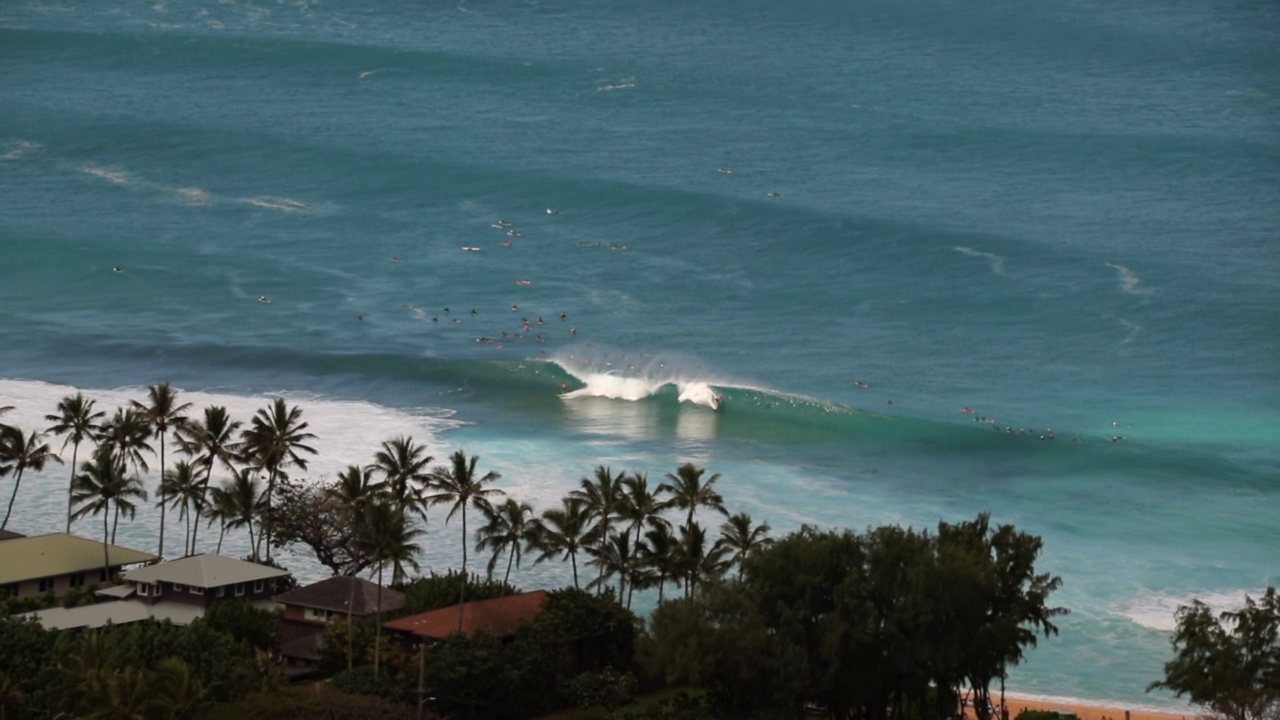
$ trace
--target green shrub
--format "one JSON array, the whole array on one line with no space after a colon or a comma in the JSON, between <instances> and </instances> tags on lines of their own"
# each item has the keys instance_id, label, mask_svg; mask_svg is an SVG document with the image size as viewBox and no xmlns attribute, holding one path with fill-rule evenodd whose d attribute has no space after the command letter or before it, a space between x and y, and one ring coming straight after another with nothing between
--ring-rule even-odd
<instances>
[{"instance_id":1,"label":"green shrub","mask_svg":"<svg viewBox=\"0 0 1280 720\"><path fill-rule=\"evenodd\" d=\"M374 673L373 667L368 666L361 666L339 672L330 679L329 684L332 688L346 693L379 697L387 699L397 699L400 694L396 684L391 678L384 674L380 675Z\"/></svg>"}]
</instances>

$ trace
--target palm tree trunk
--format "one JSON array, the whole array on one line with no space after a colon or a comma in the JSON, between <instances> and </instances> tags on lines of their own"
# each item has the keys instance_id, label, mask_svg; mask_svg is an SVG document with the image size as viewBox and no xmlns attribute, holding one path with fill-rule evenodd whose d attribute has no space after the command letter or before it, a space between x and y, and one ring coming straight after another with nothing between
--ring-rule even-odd
<instances>
[{"instance_id":1,"label":"palm tree trunk","mask_svg":"<svg viewBox=\"0 0 1280 720\"><path fill-rule=\"evenodd\" d=\"M271 557L271 526L272 504L274 486L276 471L273 466L269 474L266 508L266 513L264 517L261 533L266 539L266 560L270 563Z\"/></svg>"},{"instance_id":2,"label":"palm tree trunk","mask_svg":"<svg viewBox=\"0 0 1280 720\"><path fill-rule=\"evenodd\" d=\"M604 586L603 579L605 566L602 562L597 581L597 594L598 596L603 594ZM608 527L607 516L602 523L602 535L600 540L601 546L608 541Z\"/></svg>"},{"instance_id":3,"label":"palm tree trunk","mask_svg":"<svg viewBox=\"0 0 1280 720\"><path fill-rule=\"evenodd\" d=\"M468 579L466 568L467 560L467 542L466 519L466 504L462 505L462 532L463 536L462 549L463 554L462 567L462 576L460 586L459 616L458 627L459 632L463 629L465 602L465 592Z\"/></svg>"},{"instance_id":4,"label":"palm tree trunk","mask_svg":"<svg viewBox=\"0 0 1280 720\"><path fill-rule=\"evenodd\" d=\"M380 564L378 575L378 581L377 600L378 606L376 610L375 645L375 652L374 663L375 677L379 676L380 658L380 639L381 617L381 601L383 574L383 568Z\"/></svg>"},{"instance_id":5,"label":"palm tree trunk","mask_svg":"<svg viewBox=\"0 0 1280 720\"><path fill-rule=\"evenodd\" d=\"M576 562L576 552L572 552L574 553L570 553L572 569L573 569L573 575L574 579L575 589L579 589L579 582L577 569Z\"/></svg>"},{"instance_id":6,"label":"palm tree trunk","mask_svg":"<svg viewBox=\"0 0 1280 720\"><path fill-rule=\"evenodd\" d=\"M347 617L347 653L348 669L353 668L353 609L355 593L357 582L356 574L353 572L351 579L351 585L348 604Z\"/></svg>"},{"instance_id":7,"label":"palm tree trunk","mask_svg":"<svg viewBox=\"0 0 1280 720\"><path fill-rule=\"evenodd\" d=\"M517 546L513 543L509 556L509 560L503 582L504 586L507 584Z\"/></svg>"},{"instance_id":8,"label":"palm tree trunk","mask_svg":"<svg viewBox=\"0 0 1280 720\"><path fill-rule=\"evenodd\" d=\"M659 575L659 597L658 602L660 606L663 601L664 592L665 586L665 575Z\"/></svg>"},{"instance_id":9,"label":"palm tree trunk","mask_svg":"<svg viewBox=\"0 0 1280 720\"><path fill-rule=\"evenodd\" d=\"M191 545L190 554L195 554L197 543L200 515L200 509L198 503L194 508L196 516L196 522L191 534ZM200 486L202 490L202 499L208 499L208 489L211 475L212 461L206 466L206 474L204 483ZM218 546L218 552L220 552L222 538L220 534Z\"/></svg>"},{"instance_id":10,"label":"palm tree trunk","mask_svg":"<svg viewBox=\"0 0 1280 720\"><path fill-rule=\"evenodd\" d=\"M166 498L164 494L163 489L165 462L165 433L161 433L161 452L160 457L161 461L160 484L158 490L160 497L161 514L158 547L158 554L163 561L164 555L165 527L166 521L167 507Z\"/></svg>"},{"instance_id":11,"label":"palm tree trunk","mask_svg":"<svg viewBox=\"0 0 1280 720\"><path fill-rule=\"evenodd\" d=\"M0 529L4 529L7 525L8 520L12 511L13 505L19 490L20 483L24 468L20 465L17 473L13 492L10 499L3 523L0 523Z\"/></svg>"},{"instance_id":12,"label":"palm tree trunk","mask_svg":"<svg viewBox=\"0 0 1280 720\"><path fill-rule=\"evenodd\" d=\"M225 531L226 527L225 521L220 521L220 532L217 545L216 547L215 554L220 554L223 541L225 535Z\"/></svg>"},{"instance_id":13,"label":"palm tree trunk","mask_svg":"<svg viewBox=\"0 0 1280 720\"><path fill-rule=\"evenodd\" d=\"M114 513L111 530L111 542L114 544L118 527L118 520L120 512L119 507L119 503L118 500L115 504Z\"/></svg>"},{"instance_id":14,"label":"palm tree trunk","mask_svg":"<svg viewBox=\"0 0 1280 720\"><path fill-rule=\"evenodd\" d=\"M255 542L251 518L247 523L248 531L250 538L250 548L252 559L257 560L257 546Z\"/></svg>"},{"instance_id":15,"label":"palm tree trunk","mask_svg":"<svg viewBox=\"0 0 1280 720\"><path fill-rule=\"evenodd\" d=\"M103 515L104 519L104 538L103 542L104 560L104 575L108 581L110 578L110 570L107 539L108 531L107 519L108 513L104 511Z\"/></svg>"},{"instance_id":16,"label":"palm tree trunk","mask_svg":"<svg viewBox=\"0 0 1280 720\"><path fill-rule=\"evenodd\" d=\"M191 513L189 512L185 499L184 502L182 514L184 515L186 522L186 530L184 534L184 540L191 535ZM184 556L192 554L191 549L184 541Z\"/></svg>"},{"instance_id":17,"label":"palm tree trunk","mask_svg":"<svg viewBox=\"0 0 1280 720\"><path fill-rule=\"evenodd\" d=\"M71 479L68 486L68 495L66 531L69 535L72 521L72 500L74 481L77 466L78 448L78 442L73 445L73 461L71 469Z\"/></svg>"}]
</instances>

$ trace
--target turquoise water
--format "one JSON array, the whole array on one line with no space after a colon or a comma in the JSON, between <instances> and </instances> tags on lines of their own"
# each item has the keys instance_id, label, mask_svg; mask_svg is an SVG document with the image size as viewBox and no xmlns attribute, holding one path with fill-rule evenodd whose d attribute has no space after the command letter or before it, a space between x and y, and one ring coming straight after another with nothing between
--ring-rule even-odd
<instances>
[{"instance_id":1,"label":"turquoise water","mask_svg":"<svg viewBox=\"0 0 1280 720\"><path fill-rule=\"evenodd\" d=\"M1174 609L1194 596L1225 603L1280 579L1280 248L1280 10L1266 2L989 4L830 2L547 2L379 3L369 9L314 2L30 3L0 5L0 405L18 406L7 420L32 427L74 386L112 407L167 378L199 405L223 402L242 420L278 392L301 404L320 439L313 477L368 459L379 441L402 431L429 443L438 458L460 446L503 474L502 486L541 507L552 503L599 463L658 476L689 460L721 473L728 503L776 527L937 523L985 511L1046 538L1043 568L1064 577L1057 600L1074 611L1009 680L1023 692L1166 706L1142 689L1159 674ZM24 533L57 529L66 467L25 479L13 526ZM439 570L457 561L458 528L433 520L425 565ZM567 569L545 565L516 573L526 587L568 582ZM120 532L136 545L152 543L159 519L147 515ZM322 570L295 559L304 578Z\"/></svg>"}]
</instances>

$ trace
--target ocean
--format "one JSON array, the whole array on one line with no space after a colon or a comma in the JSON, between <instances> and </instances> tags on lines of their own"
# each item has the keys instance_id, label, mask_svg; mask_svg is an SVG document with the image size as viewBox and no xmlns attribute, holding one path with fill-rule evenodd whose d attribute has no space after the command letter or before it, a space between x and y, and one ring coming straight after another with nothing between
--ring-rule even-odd
<instances>
[{"instance_id":1,"label":"ocean","mask_svg":"<svg viewBox=\"0 0 1280 720\"><path fill-rule=\"evenodd\" d=\"M310 478L370 460L380 441L404 432L427 444L437 460L463 448L511 494L545 509L599 465L661 477L687 461L717 472L728 504L783 533L799 527L933 526L984 512L1045 539L1041 568L1064 579L1053 601L1072 610L1007 681L1016 692L1178 709L1178 701L1143 689L1162 674L1175 608L1195 597L1227 605L1280 579L1280 6L1264 0L997 2L515 0L337 3L306 0L130 3L6 0L0 15L0 405L16 406L4 421L37 428L61 397L80 388L108 411L167 379L198 407L224 403L242 421L278 394L300 405L318 438ZM26 534L61 530L67 466L26 476L10 527ZM433 517L422 566L439 572L458 563L460 529ZM569 583L569 568L547 563L512 574L524 588ZM149 510L119 530L123 545L153 546L159 515ZM314 561L283 555L304 580L324 576ZM229 536L228 552L244 552L248 538Z\"/></svg>"}]
</instances>

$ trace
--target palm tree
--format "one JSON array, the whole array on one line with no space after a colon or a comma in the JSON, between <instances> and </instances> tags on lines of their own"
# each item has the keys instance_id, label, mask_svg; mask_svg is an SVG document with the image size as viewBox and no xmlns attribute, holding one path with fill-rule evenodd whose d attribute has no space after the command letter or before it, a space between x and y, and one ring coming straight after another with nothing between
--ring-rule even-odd
<instances>
[{"instance_id":1,"label":"palm tree","mask_svg":"<svg viewBox=\"0 0 1280 720\"><path fill-rule=\"evenodd\" d=\"M693 522L680 528L680 538L676 553L676 564L683 578L685 598L693 597L698 584L702 581L721 576L727 563L723 560L728 551L722 547L713 547L708 550L706 531L700 524Z\"/></svg>"},{"instance_id":2,"label":"palm tree","mask_svg":"<svg viewBox=\"0 0 1280 720\"><path fill-rule=\"evenodd\" d=\"M171 505L175 508L180 508L180 518L186 521L186 530L184 534L184 556L194 554L192 530L192 514L197 515L195 522L199 521L198 514L206 501L205 493L206 487L199 478L197 470L187 460L177 462L172 469L164 472L159 489L158 506Z\"/></svg>"},{"instance_id":3,"label":"palm tree","mask_svg":"<svg viewBox=\"0 0 1280 720\"><path fill-rule=\"evenodd\" d=\"M192 457L196 464L204 467L204 476L201 482L202 492L208 491L212 469L215 463L220 463L230 471L235 472L233 463L237 456L238 445L235 438L242 425L239 421L232 421L224 406L209 406L204 409L202 420L188 420L176 429L180 450ZM195 521L191 539L191 552L195 553L200 517L203 507L195 506ZM221 537L218 546L220 551Z\"/></svg>"},{"instance_id":4,"label":"palm tree","mask_svg":"<svg viewBox=\"0 0 1280 720\"><path fill-rule=\"evenodd\" d=\"M148 387L148 405L135 401L131 401L131 407L145 417L156 437L160 438L160 460L161 484L163 481L166 467L165 460L166 439L169 428L181 426L186 420L184 412L191 407L190 403L179 404L177 400L178 391L172 389L169 381ZM163 559L165 538L166 506L162 498L159 504L161 511L158 550L157 554Z\"/></svg>"},{"instance_id":5,"label":"palm tree","mask_svg":"<svg viewBox=\"0 0 1280 720\"><path fill-rule=\"evenodd\" d=\"M467 543L466 509L468 505L482 511L490 506L489 498L505 494L501 489L484 487L502 477L498 473L491 471L479 477L475 476L479 455L468 458L464 451L458 450L451 457L451 466L437 468L432 474L431 487L435 492L424 497L422 502L427 506L446 504L451 506L446 518L446 524L460 509L462 524L462 581L460 585L459 618L459 629L462 629L466 585Z\"/></svg>"},{"instance_id":6,"label":"palm tree","mask_svg":"<svg viewBox=\"0 0 1280 720\"><path fill-rule=\"evenodd\" d=\"M217 545L214 554L221 554L221 548L228 522L233 521L237 515L230 491L226 486L207 488L207 511L206 516L209 526L218 521L220 527L220 531Z\"/></svg>"},{"instance_id":7,"label":"palm tree","mask_svg":"<svg viewBox=\"0 0 1280 720\"><path fill-rule=\"evenodd\" d=\"M325 494L352 512L352 517L359 517L365 508L380 496L383 485L373 481L373 468L350 465L338 475L338 483L325 489Z\"/></svg>"},{"instance_id":8,"label":"palm tree","mask_svg":"<svg viewBox=\"0 0 1280 720\"><path fill-rule=\"evenodd\" d=\"M381 444L381 449L375 454L373 468L384 475L389 493L399 506L405 507L407 498L411 498L415 488L414 484L426 482L429 472L429 465L435 460L427 452L425 447L414 443L412 437L400 436Z\"/></svg>"},{"instance_id":9,"label":"palm tree","mask_svg":"<svg viewBox=\"0 0 1280 720\"><path fill-rule=\"evenodd\" d=\"M374 664L375 675L379 673L380 649L381 605L384 567L389 563L398 566L408 565L418 570L417 556L422 549L414 540L424 534L422 530L413 527L406 517L403 508L394 506L391 502L385 500L368 506L356 537L356 543L360 550L369 556L378 568L377 617Z\"/></svg>"},{"instance_id":10,"label":"palm tree","mask_svg":"<svg viewBox=\"0 0 1280 720\"><path fill-rule=\"evenodd\" d=\"M620 604L626 604L629 610L628 583L635 574L638 567L639 561L635 548L631 541L630 531L612 533L604 542L587 548L587 552L593 557L589 564L596 565L601 571L599 578L592 582L602 589L606 581L615 576L619 578L617 601Z\"/></svg>"},{"instance_id":11,"label":"palm tree","mask_svg":"<svg viewBox=\"0 0 1280 720\"><path fill-rule=\"evenodd\" d=\"M687 511L686 525L691 525L696 509L700 506L707 507L728 516L722 496L715 491L712 486L721 477L717 472L703 482L702 477L705 473L705 469L696 467L693 463L686 463L677 469L675 474L667 473L666 478L672 482L660 484L658 492L671 494L669 505Z\"/></svg>"},{"instance_id":12,"label":"palm tree","mask_svg":"<svg viewBox=\"0 0 1280 720\"><path fill-rule=\"evenodd\" d=\"M580 482L580 488L569 493L570 496L578 498L584 502L590 519L594 523L589 532L587 540L589 545L602 545L608 541L610 522L614 516L618 515L623 505L623 494L622 482L625 477L624 472L614 476L608 467L601 465L594 470L594 479L584 477ZM603 566L599 577L592 584L603 590Z\"/></svg>"},{"instance_id":13,"label":"palm tree","mask_svg":"<svg viewBox=\"0 0 1280 720\"><path fill-rule=\"evenodd\" d=\"M548 509L542 513L541 517L533 522L530 534L530 546L542 553L535 559L534 565L553 558L571 560L575 588L579 587L576 557L585 544L589 516L583 501L573 497L564 497L561 507Z\"/></svg>"},{"instance_id":14,"label":"palm tree","mask_svg":"<svg viewBox=\"0 0 1280 720\"><path fill-rule=\"evenodd\" d=\"M80 508L74 513L74 519L102 514L104 525L103 547L104 555L104 575L109 577L110 569L108 553L108 544L112 534L108 521L113 512L118 517L120 507L133 507L133 499L146 499L146 492L137 476L128 477L126 461L108 445L100 445L96 450L92 459L81 464L81 472L73 478L72 502Z\"/></svg>"},{"instance_id":15,"label":"palm tree","mask_svg":"<svg viewBox=\"0 0 1280 720\"><path fill-rule=\"evenodd\" d=\"M164 717L174 720L189 720L195 717L204 709L213 704L212 693L213 688L204 684L185 662L175 656L158 661L154 669L153 680L156 694L155 701L156 707L162 712Z\"/></svg>"},{"instance_id":16,"label":"palm tree","mask_svg":"<svg viewBox=\"0 0 1280 720\"><path fill-rule=\"evenodd\" d=\"M522 553L522 547L527 543L532 525L530 518L533 514L533 509L528 503L509 498L502 505L491 507L484 512L488 523L476 532L478 551L492 549L493 553L487 567L488 576L492 578L493 571L500 556L505 553L509 557L503 581L504 587L508 581L513 562L518 568Z\"/></svg>"},{"instance_id":17,"label":"palm tree","mask_svg":"<svg viewBox=\"0 0 1280 720\"><path fill-rule=\"evenodd\" d=\"M640 546L642 528L647 524L651 529L664 525L669 527L671 523L660 514L668 508L667 502L660 501L654 491L650 491L646 476L639 472L622 479L622 502L618 514L619 518L629 522L635 535L633 546Z\"/></svg>"},{"instance_id":18,"label":"palm tree","mask_svg":"<svg viewBox=\"0 0 1280 720\"><path fill-rule=\"evenodd\" d=\"M14 488L0 529L7 527L24 471L29 468L37 472L41 472L49 461L63 463L60 457L52 453L49 445L44 442L45 434L39 431L33 431L29 436L16 426L0 425L0 463L7 463L6 471L16 471Z\"/></svg>"},{"instance_id":19,"label":"palm tree","mask_svg":"<svg viewBox=\"0 0 1280 720\"><path fill-rule=\"evenodd\" d=\"M106 684L106 693L98 702L98 710L89 717L104 720L147 720L153 716L151 712L156 705L149 671L128 664L110 675Z\"/></svg>"},{"instance_id":20,"label":"palm tree","mask_svg":"<svg viewBox=\"0 0 1280 720\"><path fill-rule=\"evenodd\" d=\"M57 435L68 435L62 447L63 451L67 443L73 444L73 461L70 477L74 478L78 464L78 447L86 439L92 439L99 430L98 420L106 415L101 411L94 411L95 400L86 398L79 392L72 396L66 396L59 401L55 414L46 415L45 419L53 424L47 431ZM68 498L66 532L70 533L72 508L71 497L71 479L68 481Z\"/></svg>"},{"instance_id":21,"label":"palm tree","mask_svg":"<svg viewBox=\"0 0 1280 720\"><path fill-rule=\"evenodd\" d=\"M246 528L250 539L250 555L256 562L264 530L267 499L253 470L245 468L233 471L231 480L223 485L227 493L226 497L231 515L226 522L227 529ZM255 541L254 528L256 520L260 531Z\"/></svg>"},{"instance_id":22,"label":"palm tree","mask_svg":"<svg viewBox=\"0 0 1280 720\"><path fill-rule=\"evenodd\" d=\"M715 543L715 547L722 549L730 555L728 563L729 568L736 565L738 569L738 578L741 579L743 570L743 562L750 553L775 542L768 535L771 529L767 522L752 527L752 520L749 514L742 512L729 517L731 518L720 526L721 536Z\"/></svg>"},{"instance_id":23,"label":"palm tree","mask_svg":"<svg viewBox=\"0 0 1280 720\"><path fill-rule=\"evenodd\" d=\"M657 526L645 533L645 541L639 546L638 551L644 563L656 578L659 591L659 603L662 602L666 581L678 575L677 556L679 541L673 533L670 524Z\"/></svg>"},{"instance_id":24,"label":"palm tree","mask_svg":"<svg viewBox=\"0 0 1280 720\"><path fill-rule=\"evenodd\" d=\"M151 424L143 413L131 408L127 409L118 408L111 419L101 424L97 438L99 445L109 445L114 452L134 467L135 472L149 471L149 467L143 453L154 453L153 449L147 441L151 434Z\"/></svg>"},{"instance_id":25,"label":"palm tree","mask_svg":"<svg viewBox=\"0 0 1280 720\"><path fill-rule=\"evenodd\" d=\"M272 404L257 411L250 426L243 434L243 452L255 466L268 470L268 479L263 533L266 539L267 561L271 560L271 505L275 482L281 468L293 465L305 470L308 462L299 453L316 454L316 450L304 443L315 438L314 434L305 431L309 423L301 421L302 409L297 406L290 408L282 398L276 398Z\"/></svg>"}]
</instances>

